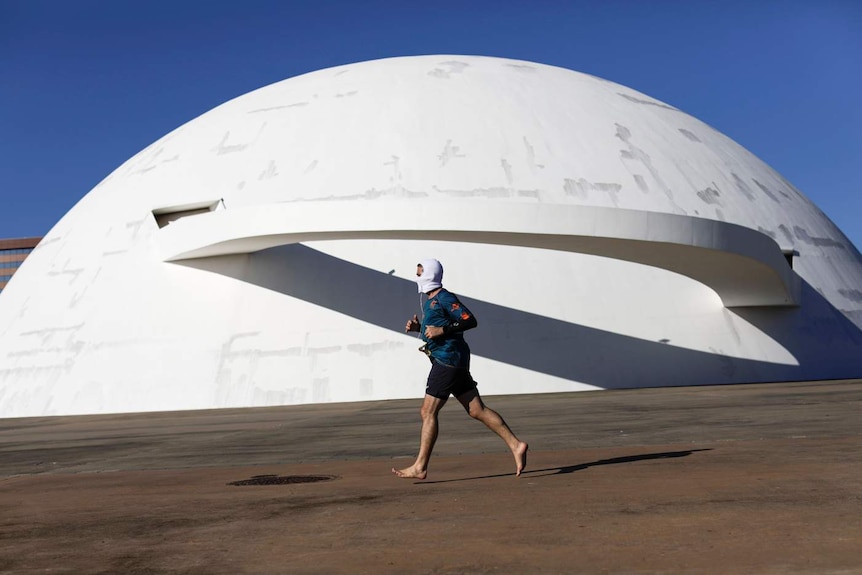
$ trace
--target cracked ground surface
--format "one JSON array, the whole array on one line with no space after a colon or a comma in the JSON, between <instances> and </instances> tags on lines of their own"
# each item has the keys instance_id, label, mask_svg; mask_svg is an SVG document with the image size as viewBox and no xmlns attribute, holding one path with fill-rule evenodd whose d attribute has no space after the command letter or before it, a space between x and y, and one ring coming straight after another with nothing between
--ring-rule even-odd
<instances>
[{"instance_id":1,"label":"cracked ground surface","mask_svg":"<svg viewBox=\"0 0 862 575\"><path fill-rule=\"evenodd\" d=\"M426 481L397 479L388 470L410 463L418 443L420 400L207 411L0 420L0 573L274 574L279 573L857 573L862 566L862 380L609 391L485 398L531 446L527 471L516 479L511 456L501 441L452 402L442 411L440 436Z\"/></svg>"}]
</instances>

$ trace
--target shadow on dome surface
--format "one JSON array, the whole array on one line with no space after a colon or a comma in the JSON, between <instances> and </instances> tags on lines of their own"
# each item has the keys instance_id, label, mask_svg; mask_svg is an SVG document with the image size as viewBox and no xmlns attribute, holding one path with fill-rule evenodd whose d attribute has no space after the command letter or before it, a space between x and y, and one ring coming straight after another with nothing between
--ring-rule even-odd
<instances>
[{"instance_id":1,"label":"shadow on dome surface","mask_svg":"<svg viewBox=\"0 0 862 575\"><path fill-rule=\"evenodd\" d=\"M803 280L801 306L797 308L729 308L733 312L783 345L798 362L798 366L738 358L655 342L542 316L457 294L479 319L480 328L470 332L467 338L473 354L518 367L606 389L677 385L787 381L811 379L810 367L815 366L817 379L856 377L862 368L862 359L849 348L862 348L862 331ZM415 283L342 260L300 244L290 244L246 255L222 256L189 260L174 263L227 276L321 306L397 333L403 333L404 318L416 308ZM824 333L846 335L839 341L818 341L818 325ZM831 324L823 331L824 322Z\"/></svg>"}]
</instances>

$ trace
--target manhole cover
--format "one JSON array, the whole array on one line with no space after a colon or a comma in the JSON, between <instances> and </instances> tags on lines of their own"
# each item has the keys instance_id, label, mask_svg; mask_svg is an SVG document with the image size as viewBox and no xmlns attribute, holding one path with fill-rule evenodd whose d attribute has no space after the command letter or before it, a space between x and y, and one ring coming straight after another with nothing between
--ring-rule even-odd
<instances>
[{"instance_id":1,"label":"manhole cover","mask_svg":"<svg viewBox=\"0 0 862 575\"><path fill-rule=\"evenodd\" d=\"M291 475L287 476L269 475L258 475L248 479L228 483L228 485L237 486L277 485L286 484L313 483L333 480L338 478L338 476L332 475Z\"/></svg>"}]
</instances>

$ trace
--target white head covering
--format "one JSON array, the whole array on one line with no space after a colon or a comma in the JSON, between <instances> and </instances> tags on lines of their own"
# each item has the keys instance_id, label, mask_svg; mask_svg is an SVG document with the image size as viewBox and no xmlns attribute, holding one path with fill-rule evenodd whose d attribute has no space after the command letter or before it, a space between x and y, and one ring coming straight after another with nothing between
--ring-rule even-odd
<instances>
[{"instance_id":1,"label":"white head covering","mask_svg":"<svg viewBox=\"0 0 862 575\"><path fill-rule=\"evenodd\" d=\"M421 293L428 293L438 288L442 287L443 267L441 263L435 259L424 259L418 263L424 268L421 276L417 277L418 291Z\"/></svg>"}]
</instances>

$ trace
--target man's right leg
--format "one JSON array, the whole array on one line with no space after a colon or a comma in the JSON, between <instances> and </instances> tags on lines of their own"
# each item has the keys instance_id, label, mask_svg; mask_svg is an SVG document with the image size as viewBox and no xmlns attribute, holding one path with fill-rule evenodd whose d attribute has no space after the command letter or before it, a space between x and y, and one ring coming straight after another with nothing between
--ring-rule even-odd
<instances>
[{"instance_id":1,"label":"man's right leg","mask_svg":"<svg viewBox=\"0 0 862 575\"><path fill-rule=\"evenodd\" d=\"M528 444L518 439L500 415L492 409L484 405L478 390L474 388L456 397L471 417L482 422L505 442L513 454L516 465L516 475L520 476L526 465L527 459Z\"/></svg>"},{"instance_id":2,"label":"man's right leg","mask_svg":"<svg viewBox=\"0 0 862 575\"><path fill-rule=\"evenodd\" d=\"M425 396L420 412L422 424L419 453L416 460L412 466L399 470L392 468L392 472L399 477L408 478L425 479L427 475L427 470L431 455L438 433L438 414L447 400L428 395Z\"/></svg>"}]
</instances>

